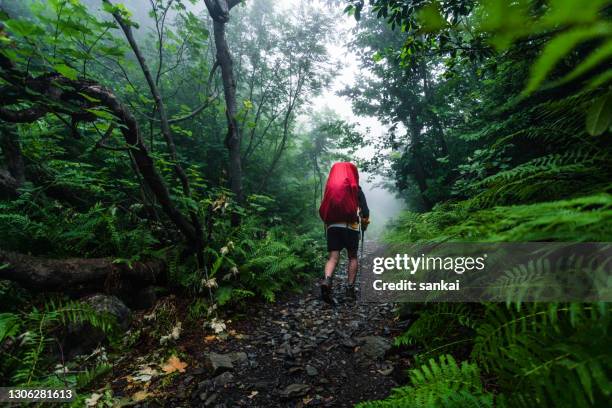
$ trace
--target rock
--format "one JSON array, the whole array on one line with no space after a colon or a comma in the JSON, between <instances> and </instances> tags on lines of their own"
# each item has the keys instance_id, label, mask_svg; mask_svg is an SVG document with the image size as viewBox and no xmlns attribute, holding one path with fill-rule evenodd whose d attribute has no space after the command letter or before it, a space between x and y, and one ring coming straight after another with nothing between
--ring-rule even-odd
<instances>
[{"instance_id":1,"label":"rock","mask_svg":"<svg viewBox=\"0 0 612 408\"><path fill-rule=\"evenodd\" d=\"M215 386L218 387L223 387L231 382L233 382L234 378L233 374L227 371L219 375L212 380Z\"/></svg>"},{"instance_id":2,"label":"rock","mask_svg":"<svg viewBox=\"0 0 612 408\"><path fill-rule=\"evenodd\" d=\"M283 355L292 356L290 343L286 342L282 344L277 351L278 353Z\"/></svg>"},{"instance_id":3,"label":"rock","mask_svg":"<svg viewBox=\"0 0 612 408\"><path fill-rule=\"evenodd\" d=\"M252 386L257 390L266 390L275 386L275 382L273 381L259 381L252 384Z\"/></svg>"},{"instance_id":4,"label":"rock","mask_svg":"<svg viewBox=\"0 0 612 408\"><path fill-rule=\"evenodd\" d=\"M213 393L205 400L204 405L205 406L209 406L213 405L216 401L219 395L218 393Z\"/></svg>"},{"instance_id":5,"label":"rock","mask_svg":"<svg viewBox=\"0 0 612 408\"><path fill-rule=\"evenodd\" d=\"M199 393L202 393L206 391L207 391L210 387L211 389L213 384L211 380L205 380L199 383L198 384L197 389Z\"/></svg>"},{"instance_id":6,"label":"rock","mask_svg":"<svg viewBox=\"0 0 612 408\"><path fill-rule=\"evenodd\" d=\"M310 386L306 384L295 383L289 385L284 389L280 393L281 398L288 399L303 396L310 390Z\"/></svg>"},{"instance_id":7,"label":"rock","mask_svg":"<svg viewBox=\"0 0 612 408\"><path fill-rule=\"evenodd\" d=\"M388 376L389 375L393 372L395 366L391 365L386 366L388 367L384 367L378 370L378 372L384 376Z\"/></svg>"},{"instance_id":8,"label":"rock","mask_svg":"<svg viewBox=\"0 0 612 408\"><path fill-rule=\"evenodd\" d=\"M318 370L314 367L310 365L306 365L305 370L306 368L306 373L310 376L317 376L318 374Z\"/></svg>"},{"instance_id":9,"label":"rock","mask_svg":"<svg viewBox=\"0 0 612 408\"><path fill-rule=\"evenodd\" d=\"M391 348L391 344L384 337L378 336L364 336L356 339L361 345L358 351L357 350L358 357L363 357L370 360L376 360L383 359L385 355Z\"/></svg>"},{"instance_id":10,"label":"rock","mask_svg":"<svg viewBox=\"0 0 612 408\"><path fill-rule=\"evenodd\" d=\"M212 368L214 374L218 374L225 371L233 370L233 365L231 359L229 355L210 352L207 357L208 362Z\"/></svg>"},{"instance_id":11,"label":"rock","mask_svg":"<svg viewBox=\"0 0 612 408\"><path fill-rule=\"evenodd\" d=\"M119 327L123 330L127 330L131 321L131 311L120 299L115 296L100 294L96 294L81 300L86 304L91 306L93 310L102 313L108 313L116 318Z\"/></svg>"},{"instance_id":12,"label":"rock","mask_svg":"<svg viewBox=\"0 0 612 408\"><path fill-rule=\"evenodd\" d=\"M88 354L101 344L106 340L106 335L99 329L94 327L88 323L81 323L77 324L70 324L67 328L67 335L63 347L64 358L71 359L75 356L81 354ZM82 303L89 306L95 311L101 313L108 314L114 317L120 329L124 331L128 329L131 321L131 311L120 299L115 296L102 294L96 294L80 300Z\"/></svg>"},{"instance_id":13,"label":"rock","mask_svg":"<svg viewBox=\"0 0 612 408\"><path fill-rule=\"evenodd\" d=\"M198 368L195 368L191 371L193 375L200 375L204 373L205 371L205 369L201 367L196 367Z\"/></svg>"},{"instance_id":14,"label":"rock","mask_svg":"<svg viewBox=\"0 0 612 408\"><path fill-rule=\"evenodd\" d=\"M343 338L340 342L341 345L347 348L351 349L355 347L357 345L355 341L354 341L350 338Z\"/></svg>"},{"instance_id":15,"label":"rock","mask_svg":"<svg viewBox=\"0 0 612 408\"><path fill-rule=\"evenodd\" d=\"M247 353L243 352L233 352L228 355L232 363L242 363L247 361L248 359Z\"/></svg>"}]
</instances>

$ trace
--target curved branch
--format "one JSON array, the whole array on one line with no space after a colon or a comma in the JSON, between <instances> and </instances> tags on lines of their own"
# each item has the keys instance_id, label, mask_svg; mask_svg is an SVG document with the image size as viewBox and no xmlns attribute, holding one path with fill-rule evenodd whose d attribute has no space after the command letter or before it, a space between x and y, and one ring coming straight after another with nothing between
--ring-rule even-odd
<instances>
[{"instance_id":1,"label":"curved branch","mask_svg":"<svg viewBox=\"0 0 612 408\"><path fill-rule=\"evenodd\" d=\"M154 98L159 113L162 133L165 139L172 160L174 164L174 170L182 185L183 192L187 197L191 196L189 181L187 176L179 161L176 146L174 142L165 107L161 94L145 60L134 38L130 23L124 20L120 13L115 11L112 14L124 33L126 38L138 61L151 93ZM201 247L201 241L202 231L201 224L195 212L190 213L191 222L195 230L195 240L196 246ZM112 5L111 0L102 0L106 3Z\"/></svg>"},{"instance_id":2,"label":"curved branch","mask_svg":"<svg viewBox=\"0 0 612 408\"><path fill-rule=\"evenodd\" d=\"M166 214L189 241L194 243L198 238L193 225L175 206L163 179L157 171L154 163L142 139L138 124L134 117L112 92L94 81L82 79L72 80L64 77L55 72L34 78L28 74L17 70L6 56L0 53L0 77L22 91L20 98L24 101L29 101L35 105L27 112L36 112L36 114L12 115L13 119L23 122L30 122L39 118L46 114L45 107L52 105L59 105L66 107L64 113L68 112L72 117L74 121L85 121L92 122L98 119L91 111L96 109L105 108L115 116L120 124L121 132L132 156L141 174Z\"/></svg>"}]
</instances>

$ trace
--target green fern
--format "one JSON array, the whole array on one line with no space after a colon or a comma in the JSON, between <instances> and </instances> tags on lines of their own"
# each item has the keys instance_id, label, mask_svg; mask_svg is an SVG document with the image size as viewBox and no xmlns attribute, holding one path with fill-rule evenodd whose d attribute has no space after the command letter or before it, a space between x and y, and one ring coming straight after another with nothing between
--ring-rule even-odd
<instances>
[{"instance_id":1,"label":"green fern","mask_svg":"<svg viewBox=\"0 0 612 408\"><path fill-rule=\"evenodd\" d=\"M418 368L409 371L410 385L393 389L391 394L386 400L365 402L355 405L360 408L397 407L425 407L429 408L440 407L458 408L463 407L493 407L493 396L485 391L480 378L480 371L475 364L464 362L459 365L451 355L441 355L438 360L430 359L428 363Z\"/></svg>"},{"instance_id":2,"label":"green fern","mask_svg":"<svg viewBox=\"0 0 612 408\"><path fill-rule=\"evenodd\" d=\"M496 304L489 305L482 321L477 328L472 357L486 372L495 373L501 386L529 395L542 406L588 406L609 396L612 390L612 384L606 374L612 367L606 333L611 329L610 308L605 304L584 305L574 304L538 304L503 306Z\"/></svg>"},{"instance_id":3,"label":"green fern","mask_svg":"<svg viewBox=\"0 0 612 408\"><path fill-rule=\"evenodd\" d=\"M96 312L88 305L73 301L61 301L57 302L51 300L45 304L43 308L33 307L31 311L22 315L12 314L2 314L0 320L0 337L6 338L10 337L21 339L16 348L9 354L2 350L4 363L0 364L2 378L16 385L31 385L42 379L45 375L48 368L48 351L55 343L58 329L69 325L86 323L101 330L112 338L116 331L116 322L112 316ZM18 325L15 319L19 319Z\"/></svg>"}]
</instances>

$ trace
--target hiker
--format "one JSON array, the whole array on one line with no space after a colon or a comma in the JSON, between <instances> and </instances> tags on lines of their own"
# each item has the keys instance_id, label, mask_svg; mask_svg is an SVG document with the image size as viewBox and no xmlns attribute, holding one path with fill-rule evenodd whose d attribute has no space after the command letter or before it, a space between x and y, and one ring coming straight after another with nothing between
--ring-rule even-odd
<instances>
[{"instance_id":1,"label":"hiker","mask_svg":"<svg viewBox=\"0 0 612 408\"><path fill-rule=\"evenodd\" d=\"M340 251L346 248L348 256L346 297L352 300L357 299L354 286L358 268L358 249L360 236L366 229L369 222L369 211L364 193L359 185L359 177L357 167L351 162L337 162L332 167L326 185L323 199L319 209L319 213L325 225L329 258L325 266L324 277L320 285L322 299L328 303L332 303L332 277L340 256Z\"/></svg>"}]
</instances>

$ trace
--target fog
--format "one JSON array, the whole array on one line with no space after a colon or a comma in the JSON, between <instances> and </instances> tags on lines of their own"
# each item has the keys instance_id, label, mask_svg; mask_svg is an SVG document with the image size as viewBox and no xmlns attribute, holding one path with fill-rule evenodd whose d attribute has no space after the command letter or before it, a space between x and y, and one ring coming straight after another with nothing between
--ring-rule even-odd
<instances>
[{"instance_id":1,"label":"fog","mask_svg":"<svg viewBox=\"0 0 612 408\"><path fill-rule=\"evenodd\" d=\"M395 197L395 194L387 189L382 185L386 180L379 176L374 176L372 180L368 180L368 173L360 173L360 184L364 192L370 211L370 219L371 223L366 233L366 239L372 239L379 238L382 232L384 232L386 224L394 218L399 215L400 211L406 207L403 201Z\"/></svg>"}]
</instances>

